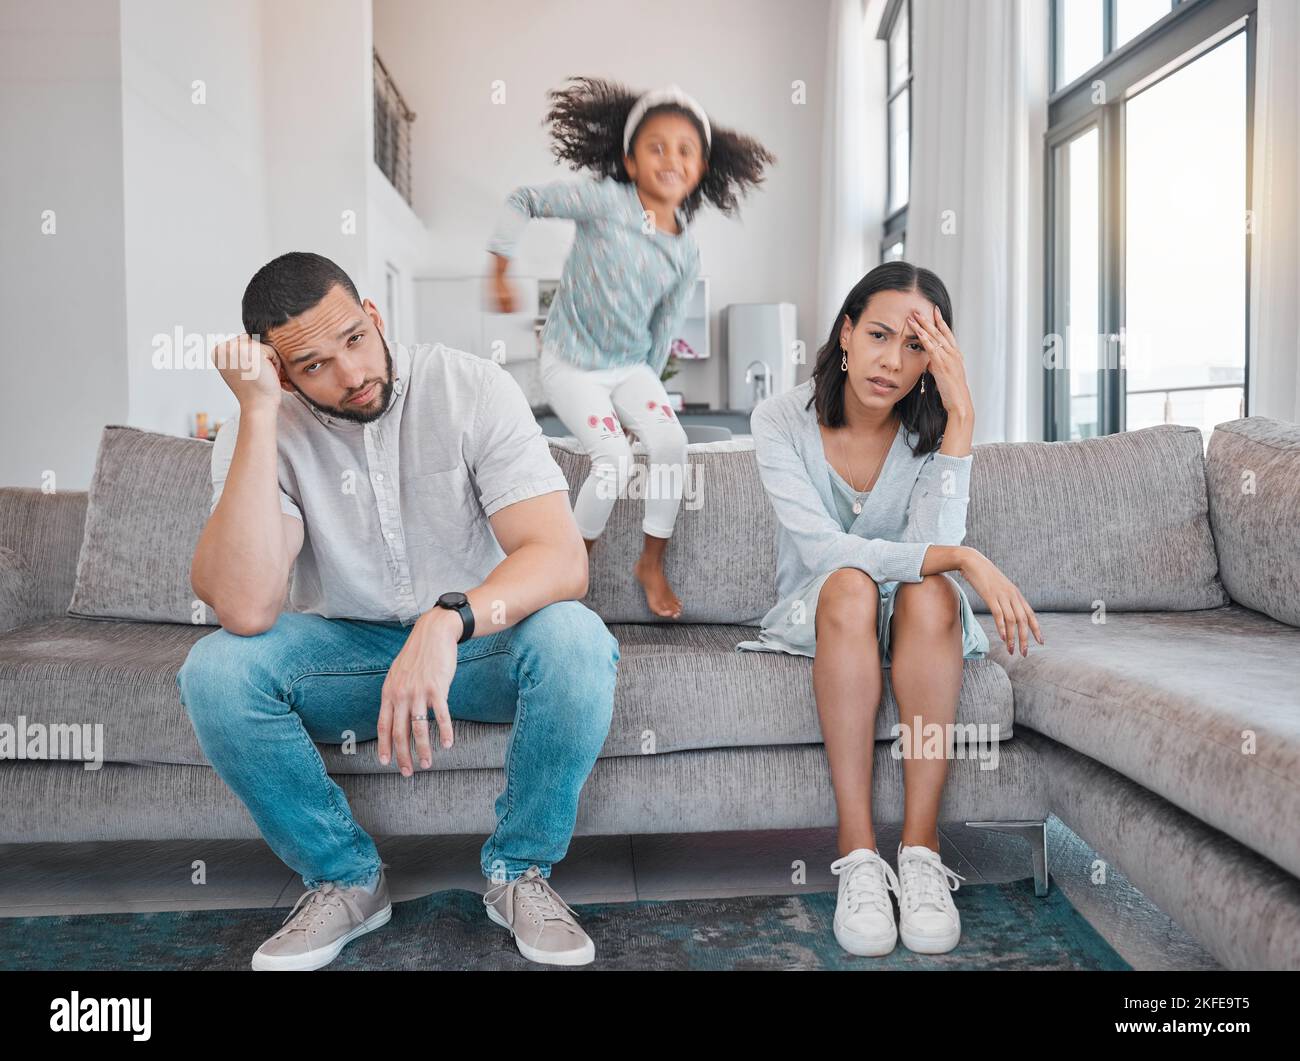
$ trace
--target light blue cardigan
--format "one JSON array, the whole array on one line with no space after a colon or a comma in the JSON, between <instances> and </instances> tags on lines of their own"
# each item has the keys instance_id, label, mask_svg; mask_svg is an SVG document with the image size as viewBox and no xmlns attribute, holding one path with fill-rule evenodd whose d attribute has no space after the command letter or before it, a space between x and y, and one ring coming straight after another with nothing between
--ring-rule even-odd
<instances>
[{"instance_id":1,"label":"light blue cardigan","mask_svg":"<svg viewBox=\"0 0 1300 1061\"><path fill-rule=\"evenodd\" d=\"M960 545L965 536L972 455L957 457L936 451L914 457L909 446L917 437L901 425L861 512L846 533L839 522L815 406L804 409L814 391L811 379L786 392L761 401L750 416L760 477L777 516L777 593L783 606L815 576L842 567L859 568L879 583L922 581L921 567L929 544Z\"/></svg>"}]
</instances>

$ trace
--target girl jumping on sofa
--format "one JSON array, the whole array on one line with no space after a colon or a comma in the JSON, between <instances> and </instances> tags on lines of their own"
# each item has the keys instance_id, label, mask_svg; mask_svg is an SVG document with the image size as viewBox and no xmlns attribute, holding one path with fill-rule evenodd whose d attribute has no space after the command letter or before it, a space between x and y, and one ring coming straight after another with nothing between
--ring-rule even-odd
<instances>
[{"instance_id":1,"label":"girl jumping on sofa","mask_svg":"<svg viewBox=\"0 0 1300 1061\"><path fill-rule=\"evenodd\" d=\"M938 817L948 767L947 752L963 677L963 660L984 657L990 644L960 583L949 572L959 572L985 601L1008 651L1028 651L1028 631L1043 643L1035 614L1017 587L984 555L961 543L965 534L974 414L946 288L933 272L899 260L875 267L848 293L808 381L758 404L751 417L758 469L778 519L777 602L762 619L759 640L739 643L738 650L777 651L813 657L812 683L837 806L839 855L830 868L840 878L833 933L845 950L858 955L887 955L901 933L905 947L924 953L949 952L960 939L960 919L950 893L962 878L941 862ZM902 729L905 812L896 874L877 851L870 805L876 714L883 692L883 668L889 668ZM944 754L927 745L936 724L942 727ZM889 891L898 896L900 915L897 927Z\"/></svg>"},{"instance_id":2,"label":"girl jumping on sofa","mask_svg":"<svg viewBox=\"0 0 1300 1061\"><path fill-rule=\"evenodd\" d=\"M593 180L518 187L510 194L491 239L496 307L510 313L516 304L505 275L519 235L530 218L567 218L576 221L576 235L543 329L539 376L549 405L591 457L591 470L573 505L576 519L589 553L632 478L632 452L625 428L641 440L648 454L642 554L633 567L653 614L677 619L683 606L664 575L664 553L679 511L686 465L686 434L674 414L660 377L687 311L700 272L699 253L689 225L704 199L726 214L735 212L739 195L762 182L764 166L776 161L757 141L712 124L701 106L675 86L639 95L604 80L574 77L570 86L549 92L553 150L558 159L595 174Z\"/></svg>"}]
</instances>

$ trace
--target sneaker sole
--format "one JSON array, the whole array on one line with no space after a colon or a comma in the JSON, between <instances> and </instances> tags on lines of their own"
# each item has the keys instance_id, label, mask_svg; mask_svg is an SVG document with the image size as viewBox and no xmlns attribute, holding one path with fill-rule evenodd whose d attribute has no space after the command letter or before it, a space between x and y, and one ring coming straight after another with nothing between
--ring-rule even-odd
<instances>
[{"instance_id":1,"label":"sneaker sole","mask_svg":"<svg viewBox=\"0 0 1300 1061\"><path fill-rule=\"evenodd\" d=\"M896 929L888 936L869 937L840 926L834 926L835 938L842 948L854 955L875 957L887 955L892 952L896 945L898 936Z\"/></svg>"},{"instance_id":2,"label":"sneaker sole","mask_svg":"<svg viewBox=\"0 0 1300 1061\"><path fill-rule=\"evenodd\" d=\"M901 937L905 946L914 953L931 954L945 953L955 948L960 940L960 927L953 933L944 937L916 936L906 930L902 930Z\"/></svg>"},{"instance_id":3,"label":"sneaker sole","mask_svg":"<svg viewBox=\"0 0 1300 1061\"><path fill-rule=\"evenodd\" d=\"M490 920L511 932L518 950L527 959L540 963L567 966L577 966L591 963L595 956L594 943L588 940L585 946L579 950L566 952L555 952L538 950L521 940L511 927L491 905L485 904L485 909Z\"/></svg>"},{"instance_id":4,"label":"sneaker sole","mask_svg":"<svg viewBox=\"0 0 1300 1061\"><path fill-rule=\"evenodd\" d=\"M332 962L347 943L360 936L383 926L391 920L392 910L390 902L382 909L344 936L324 947L300 954L283 956L266 955L256 951L251 962L253 970L264 971L308 971L320 968Z\"/></svg>"}]
</instances>

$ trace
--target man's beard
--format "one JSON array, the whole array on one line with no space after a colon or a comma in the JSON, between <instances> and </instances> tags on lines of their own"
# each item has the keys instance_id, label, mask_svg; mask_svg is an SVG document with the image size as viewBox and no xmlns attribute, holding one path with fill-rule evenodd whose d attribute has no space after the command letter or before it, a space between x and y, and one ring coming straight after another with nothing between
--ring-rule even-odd
<instances>
[{"instance_id":1,"label":"man's beard","mask_svg":"<svg viewBox=\"0 0 1300 1061\"><path fill-rule=\"evenodd\" d=\"M355 407L336 407L324 405L315 401L294 384L297 394L312 407L329 416L357 423L369 423L379 418L388 408L393 388L393 361L386 342L381 333L380 338L385 352L386 368L385 379L378 384L378 394L381 401L374 412L360 411ZM362 390L373 384L367 383Z\"/></svg>"}]
</instances>

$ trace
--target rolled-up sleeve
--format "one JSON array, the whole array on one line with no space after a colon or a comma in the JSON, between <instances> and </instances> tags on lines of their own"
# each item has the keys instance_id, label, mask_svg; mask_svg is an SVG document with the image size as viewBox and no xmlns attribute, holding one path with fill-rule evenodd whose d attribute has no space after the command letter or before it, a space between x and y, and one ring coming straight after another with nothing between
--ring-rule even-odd
<instances>
[{"instance_id":1,"label":"rolled-up sleeve","mask_svg":"<svg viewBox=\"0 0 1300 1061\"><path fill-rule=\"evenodd\" d=\"M923 465L910 495L903 539L909 542L923 542L951 546L960 545L965 537L970 478L973 454L959 457L937 452L931 453Z\"/></svg>"},{"instance_id":2,"label":"rolled-up sleeve","mask_svg":"<svg viewBox=\"0 0 1300 1061\"><path fill-rule=\"evenodd\" d=\"M921 570L928 543L902 542L865 537L845 532L830 515L808 477L806 466L794 447L790 431L773 412L772 398L757 405L750 419L760 477L778 519L785 526L805 568L819 573L845 567L859 568L878 582L922 582Z\"/></svg>"},{"instance_id":3,"label":"rolled-up sleeve","mask_svg":"<svg viewBox=\"0 0 1300 1061\"><path fill-rule=\"evenodd\" d=\"M222 494L232 460L238 429L238 416L230 418L223 423L216 436L211 456L211 471L212 495L209 512L210 517L215 510ZM302 521L303 517L299 504L280 486L279 493L281 511Z\"/></svg>"},{"instance_id":4,"label":"rolled-up sleeve","mask_svg":"<svg viewBox=\"0 0 1300 1061\"><path fill-rule=\"evenodd\" d=\"M545 493L569 489L569 485L557 463L519 385L508 371L494 362L484 360L483 375L471 431L466 443L466 459L474 479L484 512L489 516L509 505Z\"/></svg>"}]
</instances>

